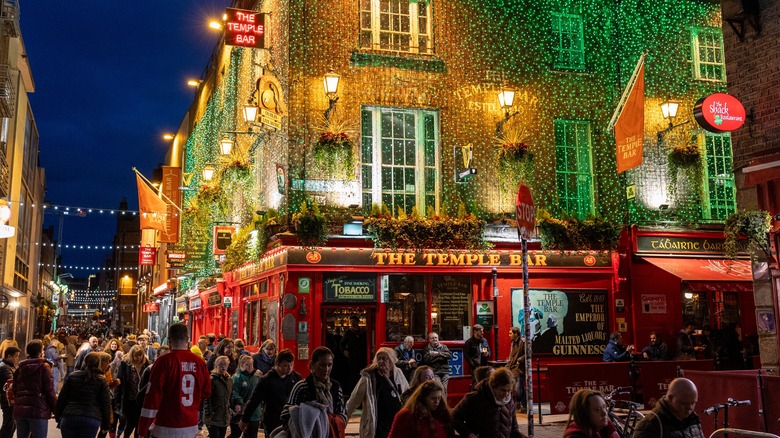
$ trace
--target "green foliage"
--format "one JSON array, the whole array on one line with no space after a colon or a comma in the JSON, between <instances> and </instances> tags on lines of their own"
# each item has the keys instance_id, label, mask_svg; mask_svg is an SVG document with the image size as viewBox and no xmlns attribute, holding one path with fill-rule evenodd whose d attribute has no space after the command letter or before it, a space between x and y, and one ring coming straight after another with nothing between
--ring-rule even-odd
<instances>
[{"instance_id":1,"label":"green foliage","mask_svg":"<svg viewBox=\"0 0 780 438\"><path fill-rule=\"evenodd\" d=\"M316 202L312 203L311 211L306 200L301 205L300 212L293 215L293 223L295 227L295 232L303 247L306 248L312 248L325 245L327 241L326 224L326 219L320 212Z\"/></svg>"},{"instance_id":2,"label":"green foliage","mask_svg":"<svg viewBox=\"0 0 780 438\"><path fill-rule=\"evenodd\" d=\"M260 255L264 252L265 246L260 244L259 230L256 230L254 224L250 224L240 229L233 237L231 244L226 248L225 255L225 260L222 265L223 272L231 271L247 263L258 259Z\"/></svg>"},{"instance_id":3,"label":"green foliage","mask_svg":"<svg viewBox=\"0 0 780 438\"><path fill-rule=\"evenodd\" d=\"M553 217L546 211L540 208L537 218L537 225L539 229L543 249L550 250L613 250L617 248L621 227L600 217L584 220L573 218L558 219Z\"/></svg>"},{"instance_id":4,"label":"green foliage","mask_svg":"<svg viewBox=\"0 0 780 438\"><path fill-rule=\"evenodd\" d=\"M378 215L373 215L365 220L365 225L377 248L404 249L419 251L426 249L448 250L453 249L465 249L478 250L487 249L491 246L484 240L484 232L485 222L466 212L465 206L461 203L457 218L442 217L434 214L427 217L420 216L414 208L412 214L407 216L402 209L398 208L398 215L394 217L386 213ZM375 205L371 211L387 211L386 207L380 208Z\"/></svg>"},{"instance_id":5,"label":"green foliage","mask_svg":"<svg viewBox=\"0 0 780 438\"><path fill-rule=\"evenodd\" d=\"M724 245L725 249L725 253L728 258L735 258L739 252L746 250L753 251L762 251L768 256L772 254L767 235L771 227L771 216L767 211L759 210L751 210L749 211L735 212L729 216L726 220L724 231L725 241Z\"/></svg>"}]
</instances>

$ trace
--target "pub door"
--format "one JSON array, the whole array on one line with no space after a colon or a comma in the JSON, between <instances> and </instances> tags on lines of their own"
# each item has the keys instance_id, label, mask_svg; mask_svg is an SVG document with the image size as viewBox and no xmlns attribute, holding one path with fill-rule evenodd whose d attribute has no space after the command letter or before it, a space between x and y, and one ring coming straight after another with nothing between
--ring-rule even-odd
<instances>
[{"instance_id":1,"label":"pub door","mask_svg":"<svg viewBox=\"0 0 780 438\"><path fill-rule=\"evenodd\" d=\"M325 326L323 344L334 353L334 364L331 376L341 384L346 398L348 397L358 380L360 371L368 365L376 348L375 306L345 306L341 304L337 306L322 306L322 320Z\"/></svg>"}]
</instances>

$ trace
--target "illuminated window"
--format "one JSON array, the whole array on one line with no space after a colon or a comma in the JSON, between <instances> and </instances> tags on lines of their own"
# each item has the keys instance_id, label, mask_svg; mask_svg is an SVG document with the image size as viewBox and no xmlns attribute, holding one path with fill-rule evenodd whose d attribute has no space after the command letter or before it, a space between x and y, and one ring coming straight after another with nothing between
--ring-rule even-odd
<instances>
[{"instance_id":1,"label":"illuminated window","mask_svg":"<svg viewBox=\"0 0 780 438\"><path fill-rule=\"evenodd\" d=\"M705 181L707 198L704 210L704 217L717 220L724 220L732 213L736 212L735 193L735 186L733 170L733 158L730 133L719 134L707 133L703 134L706 154L706 177Z\"/></svg>"},{"instance_id":2,"label":"illuminated window","mask_svg":"<svg viewBox=\"0 0 780 438\"><path fill-rule=\"evenodd\" d=\"M440 158L438 139L438 113L431 111L390 108L366 107L362 113L361 166L362 192L362 204L365 210L370 210L373 204L385 204L395 214L400 206L408 215L415 206L421 215L425 214L429 206L438 210L440 187L438 173Z\"/></svg>"},{"instance_id":3,"label":"illuminated window","mask_svg":"<svg viewBox=\"0 0 780 438\"><path fill-rule=\"evenodd\" d=\"M585 219L594 212L593 191L593 182L590 122L560 119L554 121L556 153L556 178L559 207L568 213L581 219Z\"/></svg>"},{"instance_id":4,"label":"illuminated window","mask_svg":"<svg viewBox=\"0 0 780 438\"><path fill-rule=\"evenodd\" d=\"M583 24L582 19L579 15L575 15L556 13L552 13L553 55L554 56L553 65L554 69L577 70L585 70L583 35Z\"/></svg>"},{"instance_id":5,"label":"illuminated window","mask_svg":"<svg viewBox=\"0 0 780 438\"><path fill-rule=\"evenodd\" d=\"M721 28L709 27L705 28L692 28L691 39L692 50L693 70L694 79L722 82L726 81L726 73L724 61L723 36Z\"/></svg>"},{"instance_id":6,"label":"illuminated window","mask_svg":"<svg viewBox=\"0 0 780 438\"><path fill-rule=\"evenodd\" d=\"M431 0L360 0L360 48L396 52L432 54L432 45Z\"/></svg>"}]
</instances>

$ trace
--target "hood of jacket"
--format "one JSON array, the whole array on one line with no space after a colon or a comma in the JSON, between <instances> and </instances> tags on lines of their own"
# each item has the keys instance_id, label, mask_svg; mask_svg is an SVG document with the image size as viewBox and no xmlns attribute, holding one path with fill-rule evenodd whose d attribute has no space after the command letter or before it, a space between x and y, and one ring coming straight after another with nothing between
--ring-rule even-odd
<instances>
[{"instance_id":1,"label":"hood of jacket","mask_svg":"<svg viewBox=\"0 0 780 438\"><path fill-rule=\"evenodd\" d=\"M41 367L49 366L47 362L42 358L29 358L20 362L18 368L19 378L20 380L40 375Z\"/></svg>"}]
</instances>

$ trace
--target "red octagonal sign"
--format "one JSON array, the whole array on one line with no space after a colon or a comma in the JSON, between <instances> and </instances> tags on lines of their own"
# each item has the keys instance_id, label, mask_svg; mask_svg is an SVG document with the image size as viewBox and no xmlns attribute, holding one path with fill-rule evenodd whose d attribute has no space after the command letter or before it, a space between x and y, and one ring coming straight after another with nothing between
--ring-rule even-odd
<instances>
[{"instance_id":1,"label":"red octagonal sign","mask_svg":"<svg viewBox=\"0 0 780 438\"><path fill-rule=\"evenodd\" d=\"M536 224L535 215L536 214L531 192L529 187L522 182L519 183L516 201L516 217L518 224L518 229L522 239L530 240L530 235Z\"/></svg>"},{"instance_id":2,"label":"red octagonal sign","mask_svg":"<svg viewBox=\"0 0 780 438\"><path fill-rule=\"evenodd\" d=\"M744 107L740 101L733 96L723 93L715 93L702 98L694 105L694 116L700 126L711 132L720 133L733 131L739 128L745 123L746 117L746 113Z\"/></svg>"}]
</instances>

